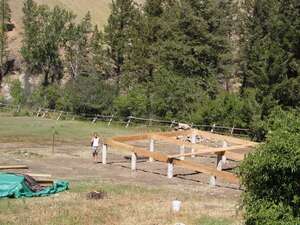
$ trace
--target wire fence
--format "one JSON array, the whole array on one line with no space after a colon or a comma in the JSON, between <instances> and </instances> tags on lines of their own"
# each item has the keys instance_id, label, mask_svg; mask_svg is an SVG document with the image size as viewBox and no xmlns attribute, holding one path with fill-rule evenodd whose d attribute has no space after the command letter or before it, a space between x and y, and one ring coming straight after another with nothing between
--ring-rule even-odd
<instances>
[{"instance_id":1,"label":"wire fence","mask_svg":"<svg viewBox=\"0 0 300 225\"><path fill-rule=\"evenodd\" d=\"M95 124L99 121L106 122L107 126L111 126L112 123L121 125L126 128L134 126L151 127L161 128L168 129L185 129L196 128L202 130L209 131L213 133L226 134L237 136L243 136L247 137L250 135L251 129L240 128L233 126L232 127L219 125L215 123L211 124L196 124L174 120L163 120L151 118L144 118L132 116L125 117L120 117L113 114L109 115L97 114L81 113L77 113L65 111L39 107L37 108L26 108L29 116L40 118L59 120L82 120L89 121L93 124ZM9 112L13 112L17 114L21 112L22 106L0 102L0 111Z\"/></svg>"}]
</instances>

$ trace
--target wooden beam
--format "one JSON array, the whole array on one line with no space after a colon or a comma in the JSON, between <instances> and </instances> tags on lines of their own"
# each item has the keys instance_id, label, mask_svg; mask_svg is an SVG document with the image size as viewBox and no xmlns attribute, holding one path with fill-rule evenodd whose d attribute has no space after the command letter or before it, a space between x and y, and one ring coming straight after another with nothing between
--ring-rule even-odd
<instances>
[{"instance_id":1,"label":"wooden beam","mask_svg":"<svg viewBox=\"0 0 300 225\"><path fill-rule=\"evenodd\" d=\"M173 138L162 135L155 134L151 137L155 140L162 140L167 142L170 143L180 146L185 145L183 146L190 147L196 147L203 146L204 148L204 145L200 145L194 144L187 142L179 140L173 139Z\"/></svg>"},{"instance_id":2,"label":"wooden beam","mask_svg":"<svg viewBox=\"0 0 300 225\"><path fill-rule=\"evenodd\" d=\"M41 185L42 186L46 186L51 185L55 182L53 180L49 179L35 179L37 183Z\"/></svg>"},{"instance_id":3,"label":"wooden beam","mask_svg":"<svg viewBox=\"0 0 300 225\"><path fill-rule=\"evenodd\" d=\"M213 176L217 176L215 177L220 178L234 184L239 184L239 180L237 176L229 172L221 171L219 171L214 167L209 166L205 165L200 165L197 163L190 161L174 159L173 162L175 165L180 166L184 168L199 172L207 174Z\"/></svg>"},{"instance_id":4,"label":"wooden beam","mask_svg":"<svg viewBox=\"0 0 300 225\"><path fill-rule=\"evenodd\" d=\"M28 169L28 166L26 165L6 165L4 166L0 166L0 170L15 169Z\"/></svg>"},{"instance_id":5,"label":"wooden beam","mask_svg":"<svg viewBox=\"0 0 300 225\"><path fill-rule=\"evenodd\" d=\"M196 131L198 135L209 138L219 140L224 140L230 143L239 145L243 145L248 144L254 146L258 145L258 143L247 140L242 139L230 136L222 135L214 133L203 131L198 130Z\"/></svg>"},{"instance_id":6,"label":"wooden beam","mask_svg":"<svg viewBox=\"0 0 300 225\"><path fill-rule=\"evenodd\" d=\"M33 177L42 177L49 178L53 176L49 174L42 174L28 173L23 173L26 175Z\"/></svg>"},{"instance_id":7,"label":"wooden beam","mask_svg":"<svg viewBox=\"0 0 300 225\"><path fill-rule=\"evenodd\" d=\"M229 159L236 161L243 161L245 157L245 154L238 153L227 151L229 152L225 152L225 156Z\"/></svg>"},{"instance_id":8,"label":"wooden beam","mask_svg":"<svg viewBox=\"0 0 300 225\"><path fill-rule=\"evenodd\" d=\"M171 137L181 135L187 135L191 132L189 131L172 131L170 132L161 132L147 133L139 135L138 135L120 136L112 138L112 139L116 141L123 142L135 141L142 140L151 139L152 136L156 135L160 135L164 137Z\"/></svg>"},{"instance_id":9,"label":"wooden beam","mask_svg":"<svg viewBox=\"0 0 300 225\"><path fill-rule=\"evenodd\" d=\"M183 156L187 156L188 157L194 155L202 155L214 153L216 154L218 153L227 152L235 150L250 150L248 149L252 147L252 145L236 145L238 146L234 146L223 148L216 148L208 147L204 149L202 148L194 148L199 151L192 153L179 154L173 155L168 155L169 158L178 158Z\"/></svg>"},{"instance_id":10,"label":"wooden beam","mask_svg":"<svg viewBox=\"0 0 300 225\"><path fill-rule=\"evenodd\" d=\"M135 141L147 139L149 138L149 135L147 134L140 134L142 135L138 135L124 136L114 137L113 140L121 142L124 142Z\"/></svg>"},{"instance_id":11,"label":"wooden beam","mask_svg":"<svg viewBox=\"0 0 300 225\"><path fill-rule=\"evenodd\" d=\"M137 147L127 144L118 142L111 139L106 141L106 144L113 146L111 147L116 147L122 151L127 152L133 152L137 154L138 155L146 157L152 157L154 160L163 162L167 162L168 158L167 155L163 154L159 152L151 152L148 150L143 148Z\"/></svg>"}]
</instances>

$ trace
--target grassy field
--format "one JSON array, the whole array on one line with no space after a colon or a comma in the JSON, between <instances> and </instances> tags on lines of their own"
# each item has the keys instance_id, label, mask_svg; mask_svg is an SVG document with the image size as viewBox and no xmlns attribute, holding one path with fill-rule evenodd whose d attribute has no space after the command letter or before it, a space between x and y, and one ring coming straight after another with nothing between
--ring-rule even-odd
<instances>
[{"instance_id":1,"label":"grassy field","mask_svg":"<svg viewBox=\"0 0 300 225\"><path fill-rule=\"evenodd\" d=\"M56 132L56 140L61 141L59 142L85 143L89 140L94 132L98 133L102 138L112 137L112 136L138 133L150 131L147 127L133 127L125 128L125 124L118 124L112 123L111 126L107 126L107 122L103 122L99 121L93 125L91 122L85 121L62 120L58 121L54 120L48 120L40 118L22 117L14 117L8 116L4 114L0 115L0 141L10 141L28 142L43 143L52 141L53 132ZM153 128L152 130L158 130Z\"/></svg>"},{"instance_id":2,"label":"grassy field","mask_svg":"<svg viewBox=\"0 0 300 225\"><path fill-rule=\"evenodd\" d=\"M187 225L238 225L241 221L240 217L235 215L235 205L237 200L226 194L227 189L210 189L206 186L200 186L196 183L187 187L179 182L171 186L165 178L161 184L157 180L155 184L138 182L138 178L130 179L130 171L128 182L126 176L123 180L113 179L122 171L128 173L126 169L114 167L96 167L92 165L97 171L97 177L77 179L75 171L70 174L70 190L50 197L23 199L0 199L0 225L8 225L12 224L21 225L92 225L96 224L119 225L172 225L178 223L183 223ZM18 148L19 144L24 142L28 145L39 143L50 143L54 127L58 134L60 148L71 143L84 144L88 142L91 134L96 131L103 137L109 137L117 135L131 134L145 132L148 128L124 128L124 125L113 125L108 128L107 123L95 123L79 121L60 121L26 117L13 117L6 114L0 114L0 163L5 162L8 150L3 147L8 143L14 152ZM25 162L33 165L49 162L47 169L51 173L56 171L51 169L61 160L64 167L68 167L69 157L59 154L49 156L45 154L41 157L24 158ZM85 196L92 191L103 191L108 194L103 200L90 200ZM182 210L177 214L171 213L171 201L178 197L183 203ZM106 179L102 178L101 174L108 170L114 170L112 178ZM90 161L83 159L77 169L83 171ZM26 148L34 153L35 149ZM151 176L146 174L141 176Z\"/></svg>"}]
</instances>

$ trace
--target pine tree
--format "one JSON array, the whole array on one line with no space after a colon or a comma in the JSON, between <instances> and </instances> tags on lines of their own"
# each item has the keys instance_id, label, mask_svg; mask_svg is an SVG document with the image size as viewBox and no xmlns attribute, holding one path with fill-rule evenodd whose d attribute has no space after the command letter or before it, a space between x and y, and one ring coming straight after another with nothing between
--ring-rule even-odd
<instances>
[{"instance_id":1,"label":"pine tree","mask_svg":"<svg viewBox=\"0 0 300 225\"><path fill-rule=\"evenodd\" d=\"M131 39L131 28L136 22L136 15L138 14L138 10L133 0L112 0L112 4L111 15L109 16L108 23L105 27L105 41L109 48L108 50L108 54L112 68L112 72L109 76L116 78L117 94L120 90L120 83L121 77L123 73L123 68L124 64L127 59L128 55L128 50L132 44Z\"/></svg>"},{"instance_id":2,"label":"pine tree","mask_svg":"<svg viewBox=\"0 0 300 225\"><path fill-rule=\"evenodd\" d=\"M254 0L251 5L244 5L244 10L246 14L244 22L246 26L245 33L244 61L243 76L243 89L250 88L255 88L257 91L257 98L264 108L263 116L267 115L270 109L275 105L277 101L282 105L287 107L291 106L296 107L300 105L300 95L299 91L300 83L300 36L299 29L300 19L299 0L293 0L286 1L280 0Z\"/></svg>"},{"instance_id":3,"label":"pine tree","mask_svg":"<svg viewBox=\"0 0 300 225\"><path fill-rule=\"evenodd\" d=\"M207 90L215 83L220 74L230 73L226 67L231 64L232 50L230 42L231 26L232 0L221 1L211 0L206 1L192 0L184 0L168 8L164 14L163 23L164 35L161 44L161 52L160 56L163 63L168 69L183 76L193 77L201 81L203 87Z\"/></svg>"},{"instance_id":4,"label":"pine tree","mask_svg":"<svg viewBox=\"0 0 300 225\"><path fill-rule=\"evenodd\" d=\"M8 47L7 38L7 29L9 22L10 24L11 16L11 12L7 0L0 0L0 16L1 20L0 29L0 89L1 87L2 81L7 69Z\"/></svg>"},{"instance_id":5,"label":"pine tree","mask_svg":"<svg viewBox=\"0 0 300 225\"><path fill-rule=\"evenodd\" d=\"M152 111L151 95L153 94L153 83L154 75L156 71L159 64L159 60L158 56L159 52L159 48L158 41L160 37L162 30L160 23L161 23L161 16L163 13L165 0L147 0L144 5L142 12L138 16L137 23L132 26L132 30L131 35L132 45L129 52L129 59L125 64L126 73L127 77L127 82L129 87L138 83L144 85L146 88L146 96L147 100L146 105L146 110L150 118Z\"/></svg>"},{"instance_id":6,"label":"pine tree","mask_svg":"<svg viewBox=\"0 0 300 225\"><path fill-rule=\"evenodd\" d=\"M91 17L89 11L81 22L77 25L73 23L69 28L67 33L66 42L64 46L66 50L65 55L65 59L67 67L71 75L72 79L76 79L80 75L87 75L89 72L90 60L89 56L90 52L90 39L92 34L92 30Z\"/></svg>"},{"instance_id":7,"label":"pine tree","mask_svg":"<svg viewBox=\"0 0 300 225\"><path fill-rule=\"evenodd\" d=\"M74 17L72 13L58 7L57 6L51 9L44 5L38 6L31 0L27 0L24 4L23 10L24 14L24 18L23 20L25 33L23 39L23 46L21 50L22 55L26 63L28 70L33 73L42 73L44 77L43 80L43 85L46 86L60 80L63 74L63 68L60 50L64 45L66 38L66 32Z\"/></svg>"},{"instance_id":8,"label":"pine tree","mask_svg":"<svg viewBox=\"0 0 300 225\"><path fill-rule=\"evenodd\" d=\"M108 61L106 52L104 46L105 45L104 40L103 33L99 30L97 26L95 26L93 32L90 43L91 45L91 57L93 73L95 74L99 74L102 78L106 78L107 79L109 74L112 74Z\"/></svg>"}]
</instances>

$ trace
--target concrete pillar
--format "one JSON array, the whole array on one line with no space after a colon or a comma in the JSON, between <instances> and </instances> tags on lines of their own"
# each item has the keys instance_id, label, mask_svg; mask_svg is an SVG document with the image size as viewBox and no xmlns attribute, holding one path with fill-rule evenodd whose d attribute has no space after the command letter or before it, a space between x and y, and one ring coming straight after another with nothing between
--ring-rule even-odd
<instances>
[{"instance_id":1,"label":"concrete pillar","mask_svg":"<svg viewBox=\"0 0 300 225\"><path fill-rule=\"evenodd\" d=\"M216 177L214 176L210 176L209 181L209 186L211 187L215 187L216 185Z\"/></svg>"},{"instance_id":2,"label":"concrete pillar","mask_svg":"<svg viewBox=\"0 0 300 225\"><path fill-rule=\"evenodd\" d=\"M222 165L226 164L227 158L224 153L222 156Z\"/></svg>"},{"instance_id":3,"label":"concrete pillar","mask_svg":"<svg viewBox=\"0 0 300 225\"><path fill-rule=\"evenodd\" d=\"M226 154L222 154L222 164L224 165L225 164L227 159L225 155ZM225 148L229 147L228 146L228 143L225 141L223 141L222 147Z\"/></svg>"},{"instance_id":4,"label":"concrete pillar","mask_svg":"<svg viewBox=\"0 0 300 225\"><path fill-rule=\"evenodd\" d=\"M152 138L150 141L150 152L154 152L154 141ZM151 157L149 157L149 161L152 162L155 160Z\"/></svg>"},{"instance_id":5,"label":"concrete pillar","mask_svg":"<svg viewBox=\"0 0 300 225\"><path fill-rule=\"evenodd\" d=\"M137 156L136 153L132 152L131 157L131 169L132 171L136 171Z\"/></svg>"},{"instance_id":6,"label":"concrete pillar","mask_svg":"<svg viewBox=\"0 0 300 225\"><path fill-rule=\"evenodd\" d=\"M102 149L102 164L106 164L107 162L107 145L105 144L103 144Z\"/></svg>"},{"instance_id":7,"label":"concrete pillar","mask_svg":"<svg viewBox=\"0 0 300 225\"><path fill-rule=\"evenodd\" d=\"M191 142L192 144L196 144L196 135L194 131L191 137ZM195 150L193 147L191 150L191 153L194 153L195 151ZM193 154L190 156L193 158L196 156Z\"/></svg>"},{"instance_id":8,"label":"concrete pillar","mask_svg":"<svg viewBox=\"0 0 300 225\"><path fill-rule=\"evenodd\" d=\"M173 178L173 175L174 165L172 161L169 161L168 164L167 176L169 179Z\"/></svg>"},{"instance_id":9,"label":"concrete pillar","mask_svg":"<svg viewBox=\"0 0 300 225\"><path fill-rule=\"evenodd\" d=\"M180 147L180 154L184 154L185 152L185 147L186 146L182 145ZM184 160L185 158L185 156L180 156L180 160Z\"/></svg>"},{"instance_id":10,"label":"concrete pillar","mask_svg":"<svg viewBox=\"0 0 300 225\"><path fill-rule=\"evenodd\" d=\"M217 170L222 171L223 161L222 163L222 158L223 154L222 153L218 153L217 156Z\"/></svg>"}]
</instances>

